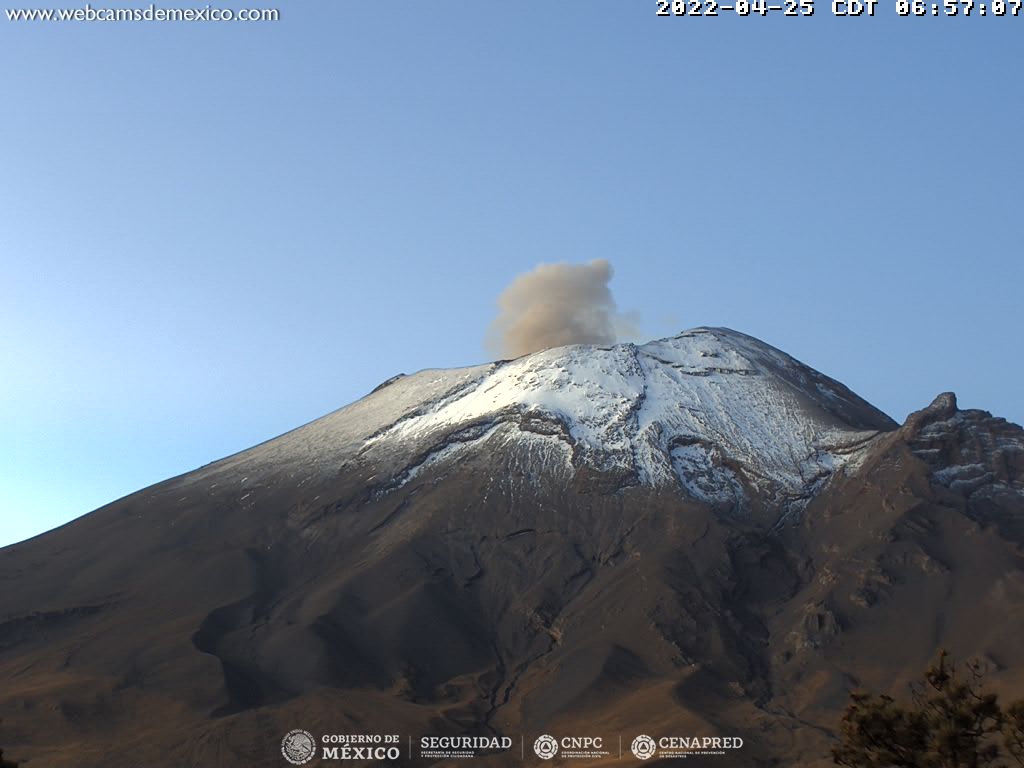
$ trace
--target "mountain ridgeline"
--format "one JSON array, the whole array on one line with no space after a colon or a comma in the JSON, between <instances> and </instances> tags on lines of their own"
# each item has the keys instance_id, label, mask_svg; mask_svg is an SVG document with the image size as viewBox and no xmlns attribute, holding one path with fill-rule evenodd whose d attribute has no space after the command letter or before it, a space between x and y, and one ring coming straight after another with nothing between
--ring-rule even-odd
<instances>
[{"instance_id":1,"label":"mountain ridgeline","mask_svg":"<svg viewBox=\"0 0 1024 768\"><path fill-rule=\"evenodd\" d=\"M1024 696L1024 430L982 411L961 411L948 393L899 425L844 386L756 339L725 329L700 328L645 345L571 346L469 368L395 377L352 405L259 446L126 497L43 536L0 550L0 744L14 760L31 766L281 766L280 737L299 725L313 733L707 735L743 738L738 754L693 758L717 766L826 766L838 718L855 686L899 694L941 647L987 661L997 690ZM629 752L593 765L636 764ZM473 761L506 766L508 754Z\"/></svg>"}]
</instances>

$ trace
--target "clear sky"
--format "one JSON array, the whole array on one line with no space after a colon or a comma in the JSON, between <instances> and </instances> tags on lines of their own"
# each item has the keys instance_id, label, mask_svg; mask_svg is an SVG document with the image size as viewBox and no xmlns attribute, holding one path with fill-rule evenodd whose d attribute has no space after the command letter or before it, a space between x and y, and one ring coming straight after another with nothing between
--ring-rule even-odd
<instances>
[{"instance_id":1,"label":"clear sky","mask_svg":"<svg viewBox=\"0 0 1024 768\"><path fill-rule=\"evenodd\" d=\"M480 363L496 296L518 274L542 262L610 260L619 308L639 313L643 336L658 337L699 325L724 325L758 336L850 386L899 420L950 388L962 402L1021 422L1022 177L1024 170L1024 16L898 18L893 0L878 4L875 17L838 18L819 0L814 17L657 18L655 0L469 2L465 0L253 0L245 4L280 8L277 23L18 23L0 20L0 546L37 534L140 488L262 441L350 402L397 372Z\"/></svg>"}]
</instances>

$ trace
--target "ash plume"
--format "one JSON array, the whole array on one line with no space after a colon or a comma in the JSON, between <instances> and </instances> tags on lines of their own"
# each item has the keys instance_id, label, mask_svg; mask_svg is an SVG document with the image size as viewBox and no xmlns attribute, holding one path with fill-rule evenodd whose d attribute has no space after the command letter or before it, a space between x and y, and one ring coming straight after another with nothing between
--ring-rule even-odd
<instances>
[{"instance_id":1,"label":"ash plume","mask_svg":"<svg viewBox=\"0 0 1024 768\"><path fill-rule=\"evenodd\" d=\"M487 339L488 350L501 357L512 358L549 348L571 344L613 344L622 336L636 334L634 317L619 313L609 287L613 271L608 260L598 259L585 264L556 263L538 265L534 270L518 275L498 298L499 313L491 325Z\"/></svg>"}]
</instances>

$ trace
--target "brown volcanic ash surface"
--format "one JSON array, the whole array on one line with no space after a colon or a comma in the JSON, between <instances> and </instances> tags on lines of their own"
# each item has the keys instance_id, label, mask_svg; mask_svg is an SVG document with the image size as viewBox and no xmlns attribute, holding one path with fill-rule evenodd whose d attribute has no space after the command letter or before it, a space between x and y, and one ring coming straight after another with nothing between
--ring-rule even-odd
<instances>
[{"instance_id":1,"label":"brown volcanic ash surface","mask_svg":"<svg viewBox=\"0 0 1024 768\"><path fill-rule=\"evenodd\" d=\"M746 746L735 755L691 759L691 764L762 766L825 765L829 739L851 686L902 693L940 646L990 661L999 690L1024 696L1024 430L981 411L960 411L946 394L899 426L841 385L754 339L725 329L699 329L644 346L566 347L475 368L398 377L355 404L263 445L127 497L45 535L0 551L0 746L27 766L281 766L280 737L298 726L314 733L493 734L526 735L526 764L536 735L603 735L616 756L593 764L638 765L628 751L618 760L618 734L743 736ZM474 761L494 765L520 763L516 753Z\"/></svg>"}]
</instances>

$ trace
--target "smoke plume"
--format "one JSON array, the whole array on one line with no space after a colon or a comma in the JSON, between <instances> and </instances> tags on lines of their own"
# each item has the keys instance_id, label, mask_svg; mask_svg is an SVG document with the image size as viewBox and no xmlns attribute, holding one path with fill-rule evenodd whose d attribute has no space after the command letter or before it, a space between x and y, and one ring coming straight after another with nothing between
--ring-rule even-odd
<instances>
[{"instance_id":1,"label":"smoke plume","mask_svg":"<svg viewBox=\"0 0 1024 768\"><path fill-rule=\"evenodd\" d=\"M606 345L612 344L623 334L633 333L634 322L631 317L618 313L608 284L614 272L608 260L599 259L586 264L541 264L531 271L517 276L498 298L499 312L489 331L487 345L491 352L502 357L510 358L553 347L580 343Z\"/></svg>"}]
</instances>

